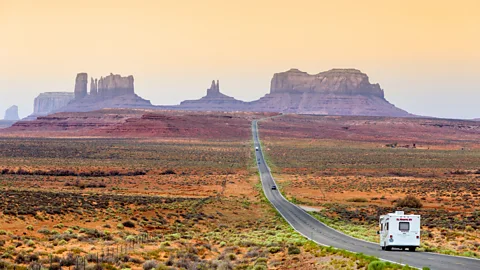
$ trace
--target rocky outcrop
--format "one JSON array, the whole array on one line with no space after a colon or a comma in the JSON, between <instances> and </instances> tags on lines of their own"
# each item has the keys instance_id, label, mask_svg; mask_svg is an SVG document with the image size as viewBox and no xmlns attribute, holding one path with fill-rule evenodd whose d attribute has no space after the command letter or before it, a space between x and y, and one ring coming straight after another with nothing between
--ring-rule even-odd
<instances>
[{"instance_id":1,"label":"rocky outcrop","mask_svg":"<svg viewBox=\"0 0 480 270\"><path fill-rule=\"evenodd\" d=\"M37 97L35 98L34 103L34 113L28 118L34 118L38 116L43 116L47 115L52 112L56 111L66 106L71 101L75 98L74 93L70 92L45 92L47 93L42 93Z\"/></svg>"},{"instance_id":2,"label":"rocky outcrop","mask_svg":"<svg viewBox=\"0 0 480 270\"><path fill-rule=\"evenodd\" d=\"M90 90L90 95L95 96L97 95L97 89L98 81L96 78L95 81L92 77L91 81Z\"/></svg>"},{"instance_id":3,"label":"rocky outcrop","mask_svg":"<svg viewBox=\"0 0 480 270\"><path fill-rule=\"evenodd\" d=\"M347 95L321 94L320 93L284 93L268 94L257 101L254 101L252 106L254 110L263 111L303 114L330 115L353 115L376 116L386 116L403 117L412 116L407 112L398 108L381 98L373 96L355 95L357 96Z\"/></svg>"},{"instance_id":4,"label":"rocky outcrop","mask_svg":"<svg viewBox=\"0 0 480 270\"><path fill-rule=\"evenodd\" d=\"M220 92L218 81L212 81L212 85L207 91L207 95L197 100L186 100L176 107L172 108L161 107L165 109L173 109L207 111L241 111L274 112L305 114L338 115L392 116L400 117L413 116L408 113L396 107L385 100L383 91L378 84L371 84L367 75L356 69L334 69L314 75L310 75L297 69L292 69L285 72L274 74L271 83L270 93L258 100L250 102L244 102L225 95Z\"/></svg>"},{"instance_id":5,"label":"rocky outcrop","mask_svg":"<svg viewBox=\"0 0 480 270\"><path fill-rule=\"evenodd\" d=\"M293 113L302 114L339 115L391 116L400 117L412 116L407 112L396 107L388 102L384 97L384 93L378 84L371 84L367 75L356 69L334 69L313 75L294 69L288 71L274 74L272 79L270 93L258 100L250 103L251 110Z\"/></svg>"},{"instance_id":6,"label":"rocky outcrop","mask_svg":"<svg viewBox=\"0 0 480 270\"><path fill-rule=\"evenodd\" d=\"M212 82L211 87L207 89L207 96L210 97L217 96L221 94L220 91L219 84L219 80L216 81L216 84L214 79Z\"/></svg>"},{"instance_id":7,"label":"rocky outcrop","mask_svg":"<svg viewBox=\"0 0 480 270\"><path fill-rule=\"evenodd\" d=\"M122 77L121 75L110 74L110 75L96 79L91 78L90 85L90 93L85 95L81 94L75 95L75 99L66 106L58 110L58 112L84 112L103 109L106 108L144 108L142 109L154 108L148 100L143 99L135 94L134 89L134 80L133 76ZM75 93L77 93L77 87L82 89L79 93L83 93L84 82L88 81L88 76L86 73L77 74Z\"/></svg>"},{"instance_id":8,"label":"rocky outcrop","mask_svg":"<svg viewBox=\"0 0 480 270\"><path fill-rule=\"evenodd\" d=\"M216 82L213 80L210 88L207 89L207 95L197 100L187 100L182 102L178 107L180 109L187 110L210 111L242 111L240 110L248 111L248 107L245 102L237 100L220 92L219 83L218 79Z\"/></svg>"},{"instance_id":9,"label":"rocky outcrop","mask_svg":"<svg viewBox=\"0 0 480 270\"><path fill-rule=\"evenodd\" d=\"M87 73L79 73L76 78L74 91L75 99L78 100L84 98L86 95L87 97L87 91L88 77Z\"/></svg>"},{"instance_id":10,"label":"rocky outcrop","mask_svg":"<svg viewBox=\"0 0 480 270\"><path fill-rule=\"evenodd\" d=\"M4 118L4 120L12 121L16 121L20 119L18 113L18 106L14 105L12 106L6 110Z\"/></svg>"},{"instance_id":11,"label":"rocky outcrop","mask_svg":"<svg viewBox=\"0 0 480 270\"><path fill-rule=\"evenodd\" d=\"M271 93L296 92L304 93L309 92L325 94L346 95L358 95L373 96L381 98L384 98L384 93L378 84L371 84L367 75L356 69L334 69L314 75L309 74L296 69L292 69L286 72L278 73L274 74L271 83Z\"/></svg>"},{"instance_id":12,"label":"rocky outcrop","mask_svg":"<svg viewBox=\"0 0 480 270\"><path fill-rule=\"evenodd\" d=\"M98 81L98 96L102 99L109 99L117 96L128 95L134 95L134 77L132 76L123 77L120 75L111 74L105 78L101 77Z\"/></svg>"},{"instance_id":13,"label":"rocky outcrop","mask_svg":"<svg viewBox=\"0 0 480 270\"><path fill-rule=\"evenodd\" d=\"M35 113L41 115L53 112L84 112L108 108L128 108L203 111L226 111L278 112L303 114L340 115L390 116L403 117L414 116L396 107L385 99L384 93L379 84L372 84L366 74L356 69L334 69L313 75L294 69L288 71L274 74L271 83L270 93L258 100L250 102L241 101L220 92L219 80L213 82L206 92L206 96L196 100L185 100L178 105L166 106L154 106L148 101L135 94L133 76L110 75L96 79L90 78L90 92L87 93L88 74L84 73L77 74L74 93L75 99L69 102L58 105L43 101L41 105L35 101Z\"/></svg>"}]
</instances>

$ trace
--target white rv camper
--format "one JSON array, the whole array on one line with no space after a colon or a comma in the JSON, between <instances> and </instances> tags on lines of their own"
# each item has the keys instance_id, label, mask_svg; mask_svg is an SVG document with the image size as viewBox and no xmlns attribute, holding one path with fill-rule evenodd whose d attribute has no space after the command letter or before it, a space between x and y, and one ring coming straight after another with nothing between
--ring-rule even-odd
<instances>
[{"instance_id":1,"label":"white rv camper","mask_svg":"<svg viewBox=\"0 0 480 270\"><path fill-rule=\"evenodd\" d=\"M405 215L403 211L397 211L394 213L390 213L386 215L382 215L380 218L380 230L378 233L380 236L380 245L383 250L390 250L393 248L399 248L403 250L407 248L411 251L415 251L416 248L420 246L420 215Z\"/></svg>"}]
</instances>

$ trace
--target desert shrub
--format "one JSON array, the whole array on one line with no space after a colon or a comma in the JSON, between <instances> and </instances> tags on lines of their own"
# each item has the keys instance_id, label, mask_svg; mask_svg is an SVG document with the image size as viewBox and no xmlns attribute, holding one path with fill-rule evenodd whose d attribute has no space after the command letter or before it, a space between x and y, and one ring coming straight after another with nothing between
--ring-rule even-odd
<instances>
[{"instance_id":1,"label":"desert shrub","mask_svg":"<svg viewBox=\"0 0 480 270\"><path fill-rule=\"evenodd\" d=\"M171 175L176 174L176 172L170 169L169 169L165 170L166 171L160 173L160 175Z\"/></svg>"},{"instance_id":2,"label":"desert shrub","mask_svg":"<svg viewBox=\"0 0 480 270\"><path fill-rule=\"evenodd\" d=\"M27 230L32 231L34 230L34 227L32 225L28 225L26 228Z\"/></svg>"},{"instance_id":3,"label":"desert shrub","mask_svg":"<svg viewBox=\"0 0 480 270\"><path fill-rule=\"evenodd\" d=\"M385 262L381 261L374 261L370 263L369 262L368 269L369 270L383 270L386 266Z\"/></svg>"},{"instance_id":4,"label":"desert shrub","mask_svg":"<svg viewBox=\"0 0 480 270\"><path fill-rule=\"evenodd\" d=\"M167 270L172 269L170 268L164 264L160 263L155 270Z\"/></svg>"},{"instance_id":5,"label":"desert shrub","mask_svg":"<svg viewBox=\"0 0 480 270\"><path fill-rule=\"evenodd\" d=\"M58 245L66 245L67 243L67 241L66 240L62 240L58 242Z\"/></svg>"},{"instance_id":6,"label":"desert shrub","mask_svg":"<svg viewBox=\"0 0 480 270\"><path fill-rule=\"evenodd\" d=\"M236 259L236 255L233 253L229 253L227 256L228 259L232 261Z\"/></svg>"},{"instance_id":7,"label":"desert shrub","mask_svg":"<svg viewBox=\"0 0 480 270\"><path fill-rule=\"evenodd\" d=\"M47 229L45 228L41 228L43 229L38 230L38 233L46 235L49 235L50 233L51 232Z\"/></svg>"},{"instance_id":8,"label":"desert shrub","mask_svg":"<svg viewBox=\"0 0 480 270\"><path fill-rule=\"evenodd\" d=\"M46 171L40 170L35 170L31 171L20 168L17 171L8 169L4 169L0 170L0 174L21 175L31 175L54 176L72 176L91 177L95 177L118 176L131 176L146 175L146 171L139 170L123 172L120 172L116 170L106 171L102 171L98 170L87 172L78 172L67 170L50 170ZM68 184L71 185L71 183Z\"/></svg>"},{"instance_id":9,"label":"desert shrub","mask_svg":"<svg viewBox=\"0 0 480 270\"><path fill-rule=\"evenodd\" d=\"M40 259L38 254L36 253L32 253L34 254L30 254L28 257L28 259L30 262L39 261L39 259Z\"/></svg>"},{"instance_id":10,"label":"desert shrub","mask_svg":"<svg viewBox=\"0 0 480 270\"><path fill-rule=\"evenodd\" d=\"M49 266L48 270L60 270L62 269L59 263L53 263Z\"/></svg>"},{"instance_id":11,"label":"desert shrub","mask_svg":"<svg viewBox=\"0 0 480 270\"><path fill-rule=\"evenodd\" d=\"M348 201L346 202L367 202L369 201L365 198L351 198L346 200Z\"/></svg>"},{"instance_id":12,"label":"desert shrub","mask_svg":"<svg viewBox=\"0 0 480 270\"><path fill-rule=\"evenodd\" d=\"M75 264L76 260L76 259L73 253L68 253L65 257L61 259L60 264L62 266L71 266Z\"/></svg>"},{"instance_id":13,"label":"desert shrub","mask_svg":"<svg viewBox=\"0 0 480 270\"><path fill-rule=\"evenodd\" d=\"M275 254L273 253L278 253L281 249L280 247L271 247L268 249L270 253Z\"/></svg>"},{"instance_id":14,"label":"desert shrub","mask_svg":"<svg viewBox=\"0 0 480 270\"><path fill-rule=\"evenodd\" d=\"M221 261L218 265L216 269L219 270L229 270L233 269L232 265L229 262L225 261Z\"/></svg>"},{"instance_id":15,"label":"desert shrub","mask_svg":"<svg viewBox=\"0 0 480 270\"><path fill-rule=\"evenodd\" d=\"M24 255L26 254L20 253L16 256L16 257L14 261L14 262L18 264L22 264L28 262L28 260L26 256Z\"/></svg>"},{"instance_id":16,"label":"desert shrub","mask_svg":"<svg viewBox=\"0 0 480 270\"><path fill-rule=\"evenodd\" d=\"M143 265L143 269L146 270L156 269L158 265L158 262L155 260L150 260L146 261Z\"/></svg>"},{"instance_id":17,"label":"desert shrub","mask_svg":"<svg viewBox=\"0 0 480 270\"><path fill-rule=\"evenodd\" d=\"M120 230L124 229L124 225L122 223L118 223L116 227L118 227L116 228Z\"/></svg>"},{"instance_id":18,"label":"desert shrub","mask_svg":"<svg viewBox=\"0 0 480 270\"><path fill-rule=\"evenodd\" d=\"M406 207L407 208L422 208L423 206L423 205L419 199L412 195L407 195L405 198L397 200L396 205L396 207L402 208Z\"/></svg>"},{"instance_id":19,"label":"desert shrub","mask_svg":"<svg viewBox=\"0 0 480 270\"><path fill-rule=\"evenodd\" d=\"M300 254L301 252L299 248L295 246L292 246L288 247L288 253L289 255Z\"/></svg>"},{"instance_id":20,"label":"desert shrub","mask_svg":"<svg viewBox=\"0 0 480 270\"><path fill-rule=\"evenodd\" d=\"M266 270L268 269L267 264L267 259L263 257L257 259L253 268L253 269L258 270Z\"/></svg>"},{"instance_id":21,"label":"desert shrub","mask_svg":"<svg viewBox=\"0 0 480 270\"><path fill-rule=\"evenodd\" d=\"M136 239L137 238L133 235L129 235L124 239L127 241L135 241Z\"/></svg>"},{"instance_id":22,"label":"desert shrub","mask_svg":"<svg viewBox=\"0 0 480 270\"><path fill-rule=\"evenodd\" d=\"M129 220L124 222L121 224L125 227L130 228L134 228L135 226L135 224L131 221Z\"/></svg>"}]
</instances>

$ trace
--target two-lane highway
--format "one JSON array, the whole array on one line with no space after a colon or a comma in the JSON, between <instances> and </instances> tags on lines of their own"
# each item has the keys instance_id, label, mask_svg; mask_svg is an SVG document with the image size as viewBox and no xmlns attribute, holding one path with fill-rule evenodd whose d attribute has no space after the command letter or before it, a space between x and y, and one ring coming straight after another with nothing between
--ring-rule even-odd
<instances>
[{"instance_id":1,"label":"two-lane highway","mask_svg":"<svg viewBox=\"0 0 480 270\"><path fill-rule=\"evenodd\" d=\"M264 192L267 198L271 203L290 225L299 233L319 244L329 246L378 257L384 260L405 264L415 267L421 268L426 266L432 269L448 270L455 269L480 269L480 260L468 258L443 255L426 252L392 251L382 251L378 244L364 241L348 236L329 227L317 220L302 209L286 200L281 194L279 190L272 190L271 186L276 185L269 168L265 161L259 139L257 121L253 121L252 128L254 143L254 147L258 147L259 151L255 151L260 175Z\"/></svg>"}]
</instances>

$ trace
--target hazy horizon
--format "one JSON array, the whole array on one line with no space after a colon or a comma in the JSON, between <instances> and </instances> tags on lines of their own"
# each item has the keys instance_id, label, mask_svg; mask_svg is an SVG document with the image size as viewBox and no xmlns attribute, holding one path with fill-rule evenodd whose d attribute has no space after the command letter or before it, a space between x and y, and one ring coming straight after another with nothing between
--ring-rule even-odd
<instances>
[{"instance_id":1,"label":"hazy horizon","mask_svg":"<svg viewBox=\"0 0 480 270\"><path fill-rule=\"evenodd\" d=\"M466 0L444 3L429 0L420 2L414 1L245 1L241 3L231 3L224 1L184 1L180 2L156 1L96 1L86 0L81 2L48 0L42 1L0 0L0 33L2 37L0 48L0 119L11 105L18 105L20 116L24 117L33 112L33 99L43 92L73 91L76 73L87 72L90 77L100 77L111 73L135 76L135 93L157 105L173 105L187 99L195 99L204 96L213 79L220 80L221 92L247 102L268 94L273 74L295 68L314 74L334 68L356 68L367 74L371 83L379 83L388 101L400 108L417 115L463 119L480 118L479 100L480 50L480 2Z\"/></svg>"}]
</instances>

